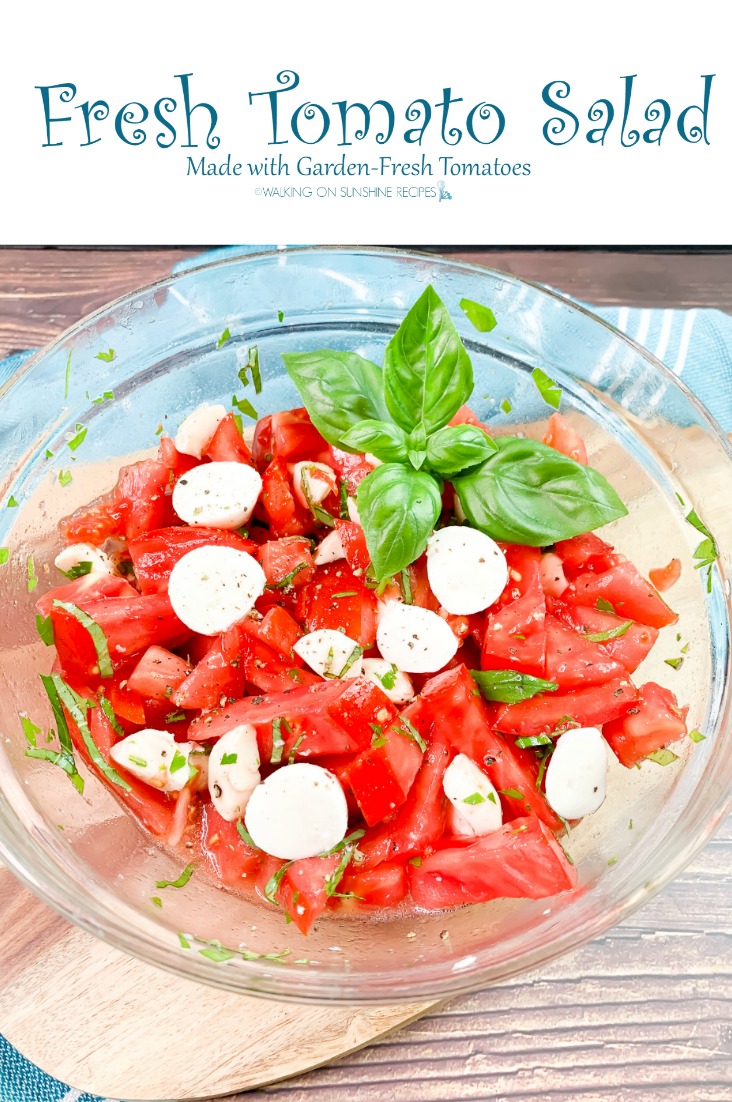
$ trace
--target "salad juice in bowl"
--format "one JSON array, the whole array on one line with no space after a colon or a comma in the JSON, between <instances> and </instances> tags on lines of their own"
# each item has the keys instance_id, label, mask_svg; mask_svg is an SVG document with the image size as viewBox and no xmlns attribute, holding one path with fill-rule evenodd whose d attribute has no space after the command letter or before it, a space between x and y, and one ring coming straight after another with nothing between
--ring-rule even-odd
<instances>
[{"instance_id":1,"label":"salad juice in bowl","mask_svg":"<svg viewBox=\"0 0 732 1102\"><path fill-rule=\"evenodd\" d=\"M390 251L317 248L228 260L170 278L102 309L35 356L0 394L0 431L5 455L0 575L3 685L0 706L0 853L26 884L68 917L129 952L188 977L242 992L305 1000L383 1002L464 991L534 967L610 926L676 874L706 840L728 807L730 783L727 559L731 532L722 489L730 472L729 444L701 406L661 365L610 327L554 294L488 270Z\"/></svg>"}]
</instances>

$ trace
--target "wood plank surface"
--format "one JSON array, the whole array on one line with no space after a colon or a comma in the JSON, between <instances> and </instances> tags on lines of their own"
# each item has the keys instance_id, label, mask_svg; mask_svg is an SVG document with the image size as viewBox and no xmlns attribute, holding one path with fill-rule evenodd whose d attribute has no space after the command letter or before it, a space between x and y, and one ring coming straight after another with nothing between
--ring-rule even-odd
<instances>
[{"instance_id":1,"label":"wood plank surface","mask_svg":"<svg viewBox=\"0 0 732 1102\"><path fill-rule=\"evenodd\" d=\"M525 1102L732 1102L732 823L730 819L688 870L646 907L614 930L533 975L451 1002L425 1018L355 1054L281 1084L236 1097L242 1102L261 1102L282 1095L289 1102L457 1102L474 1099ZM17 349L37 346L110 298L166 274L177 259L196 250L0 250L0 357ZM464 249L451 254L549 284L592 302L676 306L712 306L732 312L732 257L585 252L499 251L465 253Z\"/></svg>"}]
</instances>

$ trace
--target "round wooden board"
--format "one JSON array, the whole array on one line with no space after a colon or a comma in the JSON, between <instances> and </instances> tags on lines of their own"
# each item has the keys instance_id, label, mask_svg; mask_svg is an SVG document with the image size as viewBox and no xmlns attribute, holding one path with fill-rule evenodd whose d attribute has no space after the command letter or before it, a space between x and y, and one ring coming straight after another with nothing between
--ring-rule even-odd
<instances>
[{"instance_id":1,"label":"round wooden board","mask_svg":"<svg viewBox=\"0 0 732 1102\"><path fill-rule=\"evenodd\" d=\"M22 887L7 870L0 866L0 1029L12 1046L49 1074L78 1089L108 1098L136 1101L209 1099L259 1087L294 1075L351 1052L429 1011L436 1002L365 1008L300 1006L229 994L169 975L118 951L68 923Z\"/></svg>"}]
</instances>

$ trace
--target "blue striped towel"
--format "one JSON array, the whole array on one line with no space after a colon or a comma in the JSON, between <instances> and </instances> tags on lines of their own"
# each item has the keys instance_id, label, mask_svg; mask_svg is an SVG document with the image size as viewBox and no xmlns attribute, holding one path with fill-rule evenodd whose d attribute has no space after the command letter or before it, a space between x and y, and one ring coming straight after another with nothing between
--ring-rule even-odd
<instances>
[{"instance_id":1,"label":"blue striped towel","mask_svg":"<svg viewBox=\"0 0 732 1102\"><path fill-rule=\"evenodd\" d=\"M732 318L720 311L708 309L647 309L623 307L590 307L591 310L641 344L662 361L696 393L726 432L732 432ZM47 1076L28 1062L0 1036L0 1102L100 1102L91 1096L70 1088ZM262 250L271 246L238 246L214 251L178 265L175 270L183 270L227 256ZM31 353L18 353L0 364L0 383L10 376Z\"/></svg>"}]
</instances>

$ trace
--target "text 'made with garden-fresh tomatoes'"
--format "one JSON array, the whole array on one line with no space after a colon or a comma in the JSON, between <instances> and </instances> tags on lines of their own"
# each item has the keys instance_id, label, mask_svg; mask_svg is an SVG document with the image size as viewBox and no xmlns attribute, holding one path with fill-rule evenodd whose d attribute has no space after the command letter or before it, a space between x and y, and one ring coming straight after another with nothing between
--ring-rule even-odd
<instances>
[{"instance_id":1,"label":"text 'made with garden-fresh tomatoes'","mask_svg":"<svg viewBox=\"0 0 732 1102\"><path fill-rule=\"evenodd\" d=\"M57 565L69 579L37 600L37 627L57 652L53 671L42 678L56 719L55 746L37 746L38 728L24 716L29 755L53 761L82 792L79 758L154 836L195 858L180 877L182 886L197 867L233 889L254 891L305 934L325 911L383 914L391 908L442 909L504 897L538 899L574 889L578 875L559 838L605 800L610 751L629 769L649 755L663 765L668 745L686 734L685 711L666 687L633 676L663 629L678 618L659 594L679 577L677 560L654 574L655 586L595 531L627 511L611 484L588 464L584 442L558 411L562 390L539 368L533 379L553 412L542 442L522 435L492 437L467 406L473 387L472 364L445 305L428 285L387 345L382 368L353 352L328 350L283 356L305 407L263 416L246 443L240 413L255 411L247 401L196 408L151 457L121 469L115 489L65 521ZM497 323L489 307L464 299L459 304L476 328L485 333ZM256 349L252 348L243 379L262 389Z\"/></svg>"}]
</instances>

